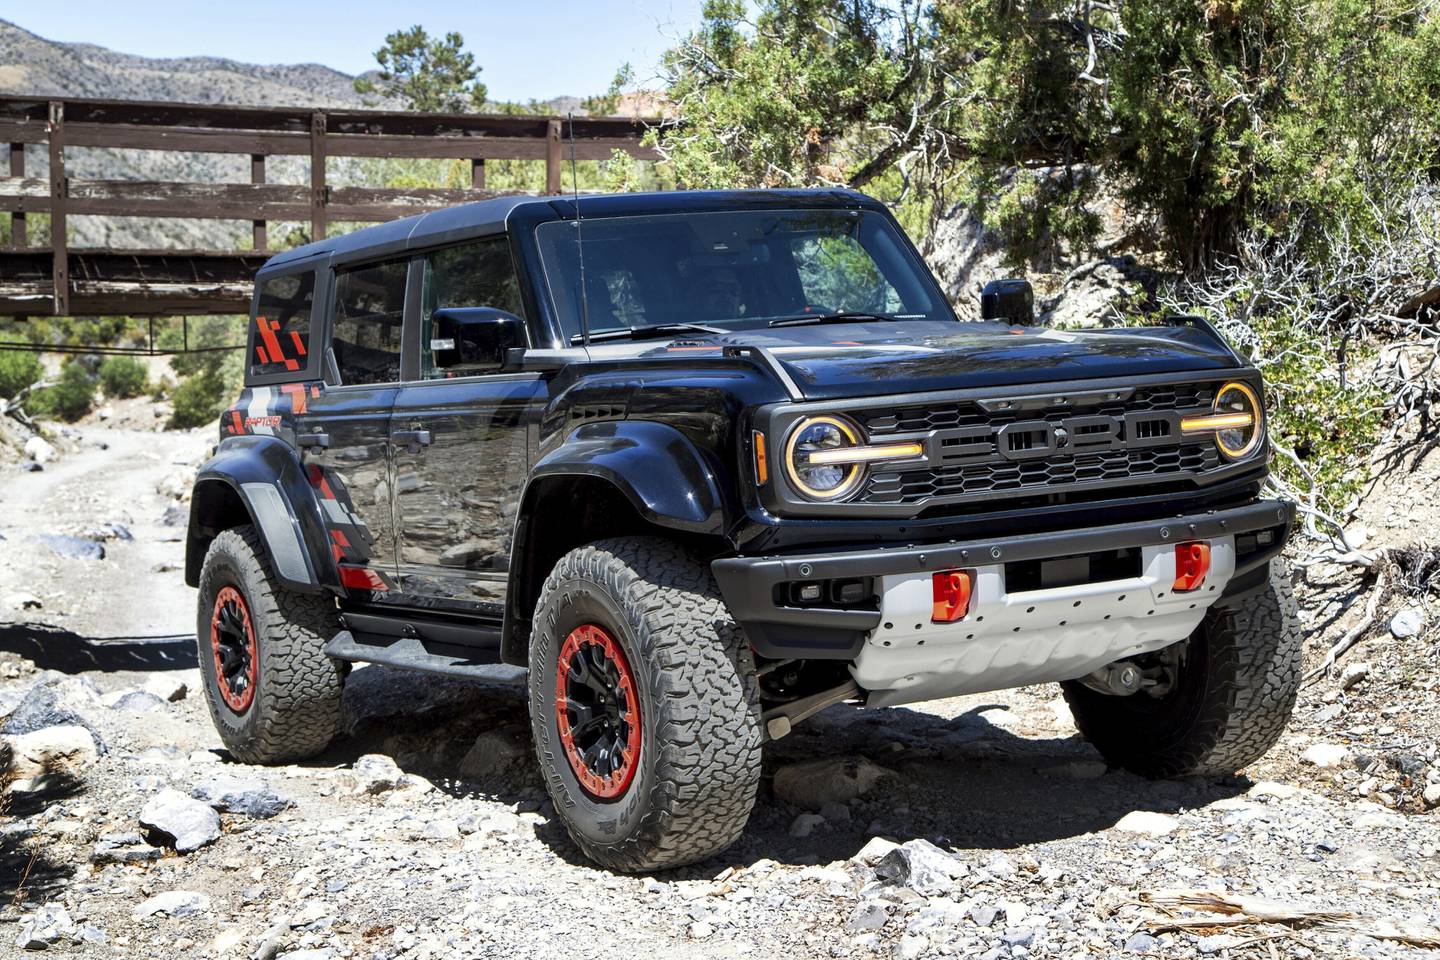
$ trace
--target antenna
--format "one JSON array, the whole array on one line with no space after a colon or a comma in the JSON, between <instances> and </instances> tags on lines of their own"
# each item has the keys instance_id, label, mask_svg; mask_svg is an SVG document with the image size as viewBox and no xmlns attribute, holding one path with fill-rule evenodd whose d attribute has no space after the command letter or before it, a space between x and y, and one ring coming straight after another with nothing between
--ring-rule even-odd
<instances>
[{"instance_id":1,"label":"antenna","mask_svg":"<svg viewBox=\"0 0 1440 960\"><path fill-rule=\"evenodd\" d=\"M573 125L573 111L567 115L570 162L572 173L572 188L576 218L577 257L579 267L582 344L588 351L590 331L588 313L588 287L586 283L583 249L582 218L578 188L578 176L576 160L576 150Z\"/></svg>"}]
</instances>

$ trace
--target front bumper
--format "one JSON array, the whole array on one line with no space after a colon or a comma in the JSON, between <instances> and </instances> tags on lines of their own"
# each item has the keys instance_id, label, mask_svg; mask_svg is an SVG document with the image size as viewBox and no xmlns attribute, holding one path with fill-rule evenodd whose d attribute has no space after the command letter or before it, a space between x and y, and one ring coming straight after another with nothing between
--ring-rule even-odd
<instances>
[{"instance_id":1,"label":"front bumper","mask_svg":"<svg viewBox=\"0 0 1440 960\"><path fill-rule=\"evenodd\" d=\"M885 619L878 605L873 609L784 605L785 583L872 578L878 587L886 578L927 576L936 571L989 566L999 570L1003 592L1004 564L1022 561L1056 559L1127 548L1147 548L1188 541L1234 538L1234 568L1215 603L1231 602L1263 582L1267 562L1281 551L1294 521L1294 505L1283 501L1258 501L1244 506L1156 520L1063 531L939 544L911 545L852 551L718 559L711 566L730 612L758 653L769 658L856 660ZM1271 530L1269 543L1261 547L1252 535Z\"/></svg>"}]
</instances>

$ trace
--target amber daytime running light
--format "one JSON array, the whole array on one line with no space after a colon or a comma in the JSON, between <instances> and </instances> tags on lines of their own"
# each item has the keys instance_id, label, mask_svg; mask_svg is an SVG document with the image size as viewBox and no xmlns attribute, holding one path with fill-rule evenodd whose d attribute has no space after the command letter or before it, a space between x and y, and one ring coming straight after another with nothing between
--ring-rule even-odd
<instances>
[{"instance_id":1,"label":"amber daytime running light","mask_svg":"<svg viewBox=\"0 0 1440 960\"><path fill-rule=\"evenodd\" d=\"M866 464L922 456L924 445L917 441L871 444L860 443L860 430L847 420L834 416L814 416L801 421L791 432L785 451L785 468L790 482L806 497L817 500L835 500L853 491L859 483Z\"/></svg>"},{"instance_id":2,"label":"amber daytime running light","mask_svg":"<svg viewBox=\"0 0 1440 960\"><path fill-rule=\"evenodd\" d=\"M1263 436L1263 415L1258 397L1252 388L1242 382L1228 382L1216 392L1211 414L1182 418L1181 429L1183 433L1198 433L1213 432L1218 448L1230 460L1240 460L1256 451Z\"/></svg>"}]
</instances>

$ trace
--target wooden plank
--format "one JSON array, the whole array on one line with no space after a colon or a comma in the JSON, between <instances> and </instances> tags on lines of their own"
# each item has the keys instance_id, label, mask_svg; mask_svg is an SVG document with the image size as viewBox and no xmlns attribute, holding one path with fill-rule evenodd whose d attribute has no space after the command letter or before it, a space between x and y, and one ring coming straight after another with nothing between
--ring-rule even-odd
<instances>
[{"instance_id":1,"label":"wooden plank","mask_svg":"<svg viewBox=\"0 0 1440 960\"><path fill-rule=\"evenodd\" d=\"M252 220L252 244L255 250L262 251L267 250L267 221L263 218ZM264 184L266 177L265 167L267 158L262 154L251 154L251 184Z\"/></svg>"},{"instance_id":2,"label":"wooden plank","mask_svg":"<svg viewBox=\"0 0 1440 960\"><path fill-rule=\"evenodd\" d=\"M524 191L501 191L458 188L413 188L402 190L362 187L332 188L328 209L332 220L349 221L384 221L464 203L510 195L521 195Z\"/></svg>"},{"instance_id":3,"label":"wooden plank","mask_svg":"<svg viewBox=\"0 0 1440 960\"><path fill-rule=\"evenodd\" d=\"M556 119L549 122L547 128L545 161L546 159L546 186L545 191L548 195L561 193L561 122Z\"/></svg>"},{"instance_id":4,"label":"wooden plank","mask_svg":"<svg viewBox=\"0 0 1440 960\"><path fill-rule=\"evenodd\" d=\"M64 155L64 104L55 100L49 106L49 138L50 223L52 259L53 315L66 316L69 311L69 286L68 273L65 160Z\"/></svg>"},{"instance_id":5,"label":"wooden plank","mask_svg":"<svg viewBox=\"0 0 1440 960\"><path fill-rule=\"evenodd\" d=\"M471 172L472 188L479 191L485 187L485 158L474 158L471 162Z\"/></svg>"},{"instance_id":6,"label":"wooden plank","mask_svg":"<svg viewBox=\"0 0 1440 960\"><path fill-rule=\"evenodd\" d=\"M11 142L10 147L10 176L11 182L24 181L25 168L24 144L19 142ZM17 248L24 248L27 244L26 216L23 210L12 211L11 224L11 245Z\"/></svg>"},{"instance_id":7,"label":"wooden plank","mask_svg":"<svg viewBox=\"0 0 1440 960\"><path fill-rule=\"evenodd\" d=\"M311 174L311 240L317 241L325 238L327 225L325 205L327 201L326 192L326 163L327 153L325 113L315 112L311 118L311 148L310 152Z\"/></svg>"}]
</instances>

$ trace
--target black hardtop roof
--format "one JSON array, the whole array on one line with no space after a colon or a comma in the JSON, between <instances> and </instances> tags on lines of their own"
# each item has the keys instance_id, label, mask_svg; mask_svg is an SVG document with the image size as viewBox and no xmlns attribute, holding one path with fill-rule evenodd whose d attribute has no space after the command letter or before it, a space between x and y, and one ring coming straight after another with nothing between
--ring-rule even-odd
<instances>
[{"instance_id":1,"label":"black hardtop roof","mask_svg":"<svg viewBox=\"0 0 1440 960\"><path fill-rule=\"evenodd\" d=\"M573 218L575 202L571 197L506 196L452 207L379 224L275 254L258 272L259 276L306 262L317 265L402 254L406 251L501 232L517 209L537 220ZM675 191L580 196L582 215L598 217L678 212L711 212L719 210L836 207L884 209L881 203L854 191L836 189Z\"/></svg>"}]
</instances>

